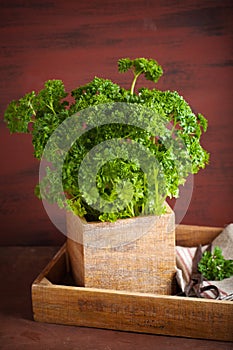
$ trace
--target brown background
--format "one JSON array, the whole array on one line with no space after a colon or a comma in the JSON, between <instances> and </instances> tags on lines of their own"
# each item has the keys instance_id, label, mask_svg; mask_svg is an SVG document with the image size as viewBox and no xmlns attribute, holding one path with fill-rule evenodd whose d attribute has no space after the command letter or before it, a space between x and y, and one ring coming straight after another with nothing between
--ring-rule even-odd
<instances>
[{"instance_id":1,"label":"brown background","mask_svg":"<svg viewBox=\"0 0 233 350\"><path fill-rule=\"evenodd\" d=\"M0 184L0 201L1 245L29 245L60 244L65 238L53 225L48 218L40 201L34 197L34 187L38 179L38 163L32 156L31 139L29 135L10 135L3 122L3 113L8 103L13 99L17 99L29 91L41 89L45 80L54 78L63 80L68 90L72 89L91 80L95 75L108 78L126 87L128 86L128 75L118 75L116 61L122 57L151 57L157 59L164 69L165 73L158 84L158 88L176 90L190 103L195 112L202 112L209 119L209 128L203 139L203 145L211 154L210 165L195 176L192 200L182 223L217 226L224 226L232 221L232 118L233 112L232 97L232 6L232 1L225 1L125 0L98 0L82 1L76 0L4 1L0 0L0 41L1 45L0 68L0 116L1 163Z\"/></svg>"}]
</instances>

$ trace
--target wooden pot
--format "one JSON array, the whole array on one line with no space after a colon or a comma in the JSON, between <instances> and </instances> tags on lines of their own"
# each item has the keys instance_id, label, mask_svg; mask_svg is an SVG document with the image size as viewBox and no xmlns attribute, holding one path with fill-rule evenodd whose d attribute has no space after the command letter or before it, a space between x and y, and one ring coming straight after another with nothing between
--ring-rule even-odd
<instances>
[{"instance_id":1,"label":"wooden pot","mask_svg":"<svg viewBox=\"0 0 233 350\"><path fill-rule=\"evenodd\" d=\"M167 295L171 294L172 283L175 273L175 214L167 204L167 208L166 213L160 216L141 216L133 218L119 220L113 223L105 222L88 222L84 219L77 216L71 212L67 212L67 248L71 264L73 276L77 285L93 288L97 288L162 294Z\"/></svg>"}]
</instances>

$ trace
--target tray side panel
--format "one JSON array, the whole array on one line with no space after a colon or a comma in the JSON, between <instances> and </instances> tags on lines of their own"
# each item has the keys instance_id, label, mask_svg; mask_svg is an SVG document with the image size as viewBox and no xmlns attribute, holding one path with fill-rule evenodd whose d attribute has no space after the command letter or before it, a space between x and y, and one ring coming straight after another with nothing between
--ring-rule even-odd
<instances>
[{"instance_id":1,"label":"tray side panel","mask_svg":"<svg viewBox=\"0 0 233 350\"><path fill-rule=\"evenodd\" d=\"M176 226L176 245L194 247L194 246L198 246L199 244L204 245L209 244L222 232L223 228L219 227L196 226L194 225L182 225L182 224Z\"/></svg>"},{"instance_id":2,"label":"tray side panel","mask_svg":"<svg viewBox=\"0 0 233 350\"><path fill-rule=\"evenodd\" d=\"M86 288L69 287L53 285L34 285L32 291L34 318L37 321L70 325L93 327L146 333L209 339L218 340L233 341L233 303L229 302L165 296L157 296L150 294L118 292Z\"/></svg>"}]
</instances>

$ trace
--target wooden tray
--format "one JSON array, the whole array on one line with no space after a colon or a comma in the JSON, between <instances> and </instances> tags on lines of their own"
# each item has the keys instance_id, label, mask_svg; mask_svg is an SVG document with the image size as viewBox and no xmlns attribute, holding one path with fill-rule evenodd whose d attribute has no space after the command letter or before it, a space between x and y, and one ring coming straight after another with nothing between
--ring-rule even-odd
<instances>
[{"instance_id":1,"label":"wooden tray","mask_svg":"<svg viewBox=\"0 0 233 350\"><path fill-rule=\"evenodd\" d=\"M233 302L181 297L119 291L80 287L74 287L70 272L68 255L65 244L36 279L32 285L32 304L35 321L61 324L101 328L146 333L218 340L233 341ZM208 244L221 232L222 228L179 225L176 230L176 243L185 246L195 246L199 244Z\"/></svg>"}]
</instances>

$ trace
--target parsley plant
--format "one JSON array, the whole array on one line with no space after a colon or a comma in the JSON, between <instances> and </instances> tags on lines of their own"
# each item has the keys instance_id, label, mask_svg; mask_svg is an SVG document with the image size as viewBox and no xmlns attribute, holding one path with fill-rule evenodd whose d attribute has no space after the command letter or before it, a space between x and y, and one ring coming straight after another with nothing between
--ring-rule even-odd
<instances>
[{"instance_id":1,"label":"parsley plant","mask_svg":"<svg viewBox=\"0 0 233 350\"><path fill-rule=\"evenodd\" d=\"M146 79L156 83L163 74L162 68L154 59L138 58L132 60L128 58L123 58L118 61L118 67L120 74L130 70L134 73L130 89L125 89L110 80L97 77L83 86L79 86L70 93L74 100L71 104L66 98L68 94L61 80L48 80L41 91L28 93L18 100L11 101L4 114L4 119L10 132L31 133L35 158L41 159L46 145L50 137L60 124L76 113L80 113L90 107L97 107L110 104L109 115L109 122L96 128L93 114L89 113L83 123L83 127L92 126L72 146L65 159L62 170L62 181L67 200L63 203L59 196L59 189L56 171L52 167L48 167L45 177L36 188L37 197L45 197L52 203L56 202L60 207L69 206L78 215L85 216L87 220L115 221L119 218L126 218L143 214L153 214L160 215L164 210L163 202L168 197L178 197L180 185L184 184L189 173L195 174L208 163L209 153L201 147L200 139L202 134L207 128L207 119L201 114L195 114L187 102L175 91L161 91L155 88L151 89L143 87L135 91L135 86L140 75L144 75ZM136 159L129 161L126 147L122 146L118 158L109 160L101 166L96 176L96 184L87 186L84 197L76 177L83 159L94 146L111 139L122 139L140 144L148 149L160 165L163 173L162 189L155 186L156 192L154 197L150 192L150 183L156 184L160 179L155 165L146 177ZM118 117L112 106L115 102L135 105L135 119L142 120L147 126L147 130L139 127L114 122L114 118ZM69 141L64 138L57 142L57 151L50 154L49 161L55 164L61 148L60 144ZM156 134L161 120L173 126L167 133ZM189 163L184 162L184 153L181 148L174 147L174 140L182 141L188 154ZM116 212L112 213L107 211L106 202L112 203L116 203ZM96 157L100 159L105 155L97 152ZM103 202L98 199L96 187ZM100 209L94 209L97 201ZM146 109L153 111L148 114Z\"/></svg>"}]
</instances>

